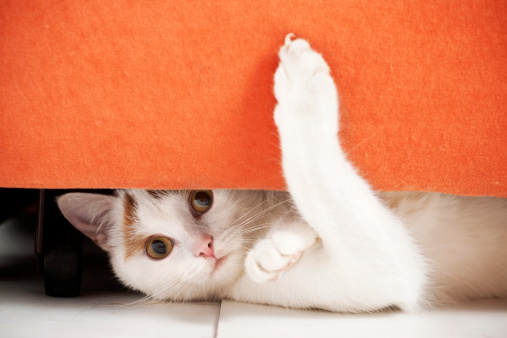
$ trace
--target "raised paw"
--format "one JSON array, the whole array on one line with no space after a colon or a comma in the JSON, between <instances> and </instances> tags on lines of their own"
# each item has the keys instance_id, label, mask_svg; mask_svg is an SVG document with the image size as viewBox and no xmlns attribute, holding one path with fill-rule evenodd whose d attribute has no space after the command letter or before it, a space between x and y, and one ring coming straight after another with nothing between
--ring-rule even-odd
<instances>
[{"instance_id":1,"label":"raised paw","mask_svg":"<svg viewBox=\"0 0 507 338\"><path fill-rule=\"evenodd\" d=\"M249 253L245 261L245 265L246 271L250 278L256 282L262 283L268 281L276 280L286 271L296 264L302 255L304 251L314 240L313 235L306 237L296 233L282 231L276 232L267 238L259 241Z\"/></svg>"},{"instance_id":2,"label":"raised paw","mask_svg":"<svg viewBox=\"0 0 507 338\"><path fill-rule=\"evenodd\" d=\"M275 96L278 102L275 112L275 122L279 128L288 119L293 120L305 116L309 116L313 119L319 119L326 124L334 124L336 131L338 127L337 119L338 107L338 102L336 90L328 65L322 56L311 48L308 42L300 38L293 40L293 35L289 34L279 53L280 63L274 77L275 83L274 88Z\"/></svg>"}]
</instances>

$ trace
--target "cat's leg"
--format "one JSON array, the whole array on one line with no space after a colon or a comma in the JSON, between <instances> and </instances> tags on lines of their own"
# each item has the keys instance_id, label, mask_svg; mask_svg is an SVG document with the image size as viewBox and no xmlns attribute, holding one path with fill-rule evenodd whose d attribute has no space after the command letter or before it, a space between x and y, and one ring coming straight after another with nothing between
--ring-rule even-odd
<instances>
[{"instance_id":1,"label":"cat's leg","mask_svg":"<svg viewBox=\"0 0 507 338\"><path fill-rule=\"evenodd\" d=\"M287 270L296 264L306 249L315 243L317 237L313 229L308 226L304 220L294 213L289 213L276 221L271 227L265 238L257 242L253 249L249 252L245 261L245 269L250 278L256 282L263 282L276 280Z\"/></svg>"},{"instance_id":2,"label":"cat's leg","mask_svg":"<svg viewBox=\"0 0 507 338\"><path fill-rule=\"evenodd\" d=\"M367 310L377 307L396 305L405 310L416 310L422 301L426 280L426 266L422 256L401 222L377 197L365 180L360 177L346 158L337 138L338 126L338 101L336 89L328 67L321 55L312 50L309 44L301 39L293 40L289 35L279 54L281 62L275 76L275 95L278 101L275 111L275 121L278 127L281 142L283 170L289 190L301 215L317 234L329 259L330 269L334 269L334 279L340 282L336 292L349 299L351 310Z\"/></svg>"}]
</instances>

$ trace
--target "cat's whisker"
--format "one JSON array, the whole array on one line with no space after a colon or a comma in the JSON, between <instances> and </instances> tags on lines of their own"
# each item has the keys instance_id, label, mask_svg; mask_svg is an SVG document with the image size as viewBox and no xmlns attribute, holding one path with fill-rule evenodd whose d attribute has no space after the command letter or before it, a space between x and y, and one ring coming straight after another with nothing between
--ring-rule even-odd
<instances>
[{"instance_id":1,"label":"cat's whisker","mask_svg":"<svg viewBox=\"0 0 507 338\"><path fill-rule=\"evenodd\" d=\"M204 295L204 299L207 303L207 294L205 289L204 284L201 285L202 289L202 294Z\"/></svg>"},{"instance_id":2,"label":"cat's whisker","mask_svg":"<svg viewBox=\"0 0 507 338\"><path fill-rule=\"evenodd\" d=\"M239 228L249 225L250 223L255 221L263 216L279 205L283 203L284 202L281 202L268 208L260 212L255 215L244 221L238 225L234 225Z\"/></svg>"},{"instance_id":3,"label":"cat's whisker","mask_svg":"<svg viewBox=\"0 0 507 338\"><path fill-rule=\"evenodd\" d=\"M150 301L152 297L151 295L144 295L144 296L137 300L133 302L126 304L126 306L131 306L144 305L143 303L147 301Z\"/></svg>"},{"instance_id":4,"label":"cat's whisker","mask_svg":"<svg viewBox=\"0 0 507 338\"><path fill-rule=\"evenodd\" d=\"M261 203L255 207L252 208L246 213L238 219L237 220L233 222L233 226L241 226L244 224L248 224L250 220L251 220L267 212L277 206L287 201L287 200L282 201L265 209L264 209L259 213L256 214L245 220L238 225L237 224L242 218L249 214L253 211L260 207L262 204L266 203L272 200L266 200Z\"/></svg>"},{"instance_id":5,"label":"cat's whisker","mask_svg":"<svg viewBox=\"0 0 507 338\"><path fill-rule=\"evenodd\" d=\"M125 307L130 308L136 308L144 306L151 304L154 300L152 296L151 295L147 295L133 302L125 304Z\"/></svg>"},{"instance_id":6,"label":"cat's whisker","mask_svg":"<svg viewBox=\"0 0 507 338\"><path fill-rule=\"evenodd\" d=\"M251 217L244 221L238 225L232 225L238 227L242 227L256 220L265 214L269 212L273 209L286 202L290 200L291 199L286 199L267 208Z\"/></svg>"},{"instance_id":7,"label":"cat's whisker","mask_svg":"<svg viewBox=\"0 0 507 338\"><path fill-rule=\"evenodd\" d=\"M184 291L184 288L182 287L185 282L182 278L178 278L176 282L171 283L167 285L162 289L156 292L157 295L161 295L165 294L171 289L179 290L179 292L172 297L174 300L178 299L179 295Z\"/></svg>"},{"instance_id":8,"label":"cat's whisker","mask_svg":"<svg viewBox=\"0 0 507 338\"><path fill-rule=\"evenodd\" d=\"M239 234L243 234L242 235L253 232L263 229L268 228L271 226L271 223L268 223L264 224L257 226L251 228L245 229L239 232Z\"/></svg>"},{"instance_id":9,"label":"cat's whisker","mask_svg":"<svg viewBox=\"0 0 507 338\"><path fill-rule=\"evenodd\" d=\"M272 224L273 223L263 223L259 224L255 224L249 227L236 228L232 231L235 231L235 233L243 233L245 231L249 231L249 230L264 226Z\"/></svg>"},{"instance_id":10,"label":"cat's whisker","mask_svg":"<svg viewBox=\"0 0 507 338\"><path fill-rule=\"evenodd\" d=\"M187 292L183 299L189 299L189 294L193 289L191 286L196 282L192 282L197 278L195 278L199 273L199 269L189 269L185 274L180 276L176 281L167 285L163 288L155 293L155 295L159 295L163 296L167 293L170 288L180 291L171 298L176 299L180 299L180 295L184 292L187 291ZM166 298L168 297L163 297Z\"/></svg>"},{"instance_id":11,"label":"cat's whisker","mask_svg":"<svg viewBox=\"0 0 507 338\"><path fill-rule=\"evenodd\" d=\"M132 303L133 304L145 305L152 304L162 299L167 299L167 294L170 289L176 289L174 290L180 289L180 286L185 283L184 275L177 278L177 279L172 281L166 285L162 288L141 299L137 301ZM182 287L181 291L185 290Z\"/></svg>"},{"instance_id":12,"label":"cat's whisker","mask_svg":"<svg viewBox=\"0 0 507 338\"><path fill-rule=\"evenodd\" d=\"M189 273L191 274L186 274L186 278L182 282L181 290L186 292L185 296L183 298L184 301L188 300L190 292L193 291L193 287L192 286L197 284L194 282L194 278L196 274L197 273Z\"/></svg>"},{"instance_id":13,"label":"cat's whisker","mask_svg":"<svg viewBox=\"0 0 507 338\"><path fill-rule=\"evenodd\" d=\"M271 201L272 199L265 198L264 200L254 207L250 208L250 210L249 210L233 222L233 224L238 222L245 217L258 208L262 206L262 205L267 203Z\"/></svg>"},{"instance_id":14,"label":"cat's whisker","mask_svg":"<svg viewBox=\"0 0 507 338\"><path fill-rule=\"evenodd\" d=\"M269 227L272 223L262 223L249 228L244 227L240 228L230 227L226 230L226 232L221 235L222 237L222 241L226 243L233 239L237 238L239 236L246 234Z\"/></svg>"}]
</instances>

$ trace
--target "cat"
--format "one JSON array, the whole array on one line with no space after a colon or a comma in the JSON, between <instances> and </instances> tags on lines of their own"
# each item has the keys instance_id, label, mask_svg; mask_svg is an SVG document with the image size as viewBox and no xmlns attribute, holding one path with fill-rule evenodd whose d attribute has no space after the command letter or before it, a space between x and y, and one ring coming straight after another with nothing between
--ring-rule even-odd
<instances>
[{"instance_id":1,"label":"cat","mask_svg":"<svg viewBox=\"0 0 507 338\"><path fill-rule=\"evenodd\" d=\"M374 192L347 160L338 140L338 94L327 63L305 40L288 35L279 53L280 63L275 75L274 93L277 100L274 116L281 140L282 166L289 192L225 190L166 191L162 190L117 190L114 196L83 193L68 193L58 198L57 202L64 216L78 229L109 253L114 272L125 285L148 295L151 299L179 301L231 299L238 301L306 309L320 309L338 312L361 312L392 308L411 312L437 305L484 297L503 297L507 295L507 199L488 197L465 197L425 192Z\"/></svg>"}]
</instances>

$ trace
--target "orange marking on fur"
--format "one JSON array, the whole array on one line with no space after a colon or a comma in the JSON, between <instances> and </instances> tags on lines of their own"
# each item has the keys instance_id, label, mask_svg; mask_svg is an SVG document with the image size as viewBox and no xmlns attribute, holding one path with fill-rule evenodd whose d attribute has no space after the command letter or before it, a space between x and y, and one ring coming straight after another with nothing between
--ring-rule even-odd
<instances>
[{"instance_id":1,"label":"orange marking on fur","mask_svg":"<svg viewBox=\"0 0 507 338\"><path fill-rule=\"evenodd\" d=\"M135 230L135 223L139 221L137 214L137 202L134 197L130 194L126 193L124 197L123 204L124 211L123 216L123 232L125 247L125 260L135 255L144 249L145 243L145 238L139 235Z\"/></svg>"},{"instance_id":2,"label":"orange marking on fur","mask_svg":"<svg viewBox=\"0 0 507 338\"><path fill-rule=\"evenodd\" d=\"M406 208L407 206L411 207L405 212L415 212L420 210L427 206L429 199L428 193L424 192L384 192L380 193L379 197L384 200L384 201L389 208L395 210L399 208L403 204Z\"/></svg>"}]
</instances>

